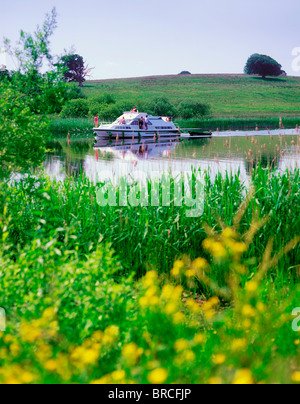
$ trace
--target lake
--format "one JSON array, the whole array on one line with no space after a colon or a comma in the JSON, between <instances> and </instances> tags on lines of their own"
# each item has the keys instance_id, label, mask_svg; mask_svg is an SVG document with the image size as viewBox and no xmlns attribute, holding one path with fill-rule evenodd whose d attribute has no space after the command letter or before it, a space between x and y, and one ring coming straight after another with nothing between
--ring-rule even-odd
<instances>
[{"instance_id":1,"label":"lake","mask_svg":"<svg viewBox=\"0 0 300 404\"><path fill-rule=\"evenodd\" d=\"M250 132L223 132L213 133L211 138L192 139L172 138L155 141L152 139L139 143L138 140L101 141L97 143L92 139L84 140L71 140L70 144L65 140L52 141L48 146L50 150L43 167L51 179L62 180L68 176L75 177L83 173L92 181L112 179L115 183L122 176L131 176L135 178L159 176L170 171L174 175L191 171L192 167L198 169L209 170L211 176L215 176L219 172L223 173L230 172L235 173L240 172L241 178L248 182L255 167L259 164L266 168L271 167L275 170L283 171L287 169L299 168L300 160L300 131L296 130L286 130Z\"/></svg>"}]
</instances>

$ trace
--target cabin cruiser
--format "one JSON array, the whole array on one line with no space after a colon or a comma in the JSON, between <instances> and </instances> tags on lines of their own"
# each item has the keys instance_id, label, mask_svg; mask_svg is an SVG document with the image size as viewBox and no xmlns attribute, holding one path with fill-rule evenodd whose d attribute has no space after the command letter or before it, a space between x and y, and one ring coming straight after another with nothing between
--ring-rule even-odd
<instances>
[{"instance_id":1,"label":"cabin cruiser","mask_svg":"<svg viewBox=\"0 0 300 404\"><path fill-rule=\"evenodd\" d=\"M94 128L97 140L104 138L138 138L163 137L180 136L180 129L175 126L170 117L151 116L146 113L133 112L126 112L114 122L111 124L101 124L99 128Z\"/></svg>"}]
</instances>

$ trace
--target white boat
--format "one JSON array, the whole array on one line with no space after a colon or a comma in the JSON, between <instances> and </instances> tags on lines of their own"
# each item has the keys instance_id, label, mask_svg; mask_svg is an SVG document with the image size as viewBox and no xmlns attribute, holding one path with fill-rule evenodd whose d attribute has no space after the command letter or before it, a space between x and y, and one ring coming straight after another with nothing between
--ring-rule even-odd
<instances>
[{"instance_id":1,"label":"white boat","mask_svg":"<svg viewBox=\"0 0 300 404\"><path fill-rule=\"evenodd\" d=\"M94 128L97 140L110 137L117 138L147 138L156 136L157 137L168 137L180 135L180 129L175 126L170 117L153 116L146 113L134 112L126 112L111 124L101 124L99 128Z\"/></svg>"}]
</instances>

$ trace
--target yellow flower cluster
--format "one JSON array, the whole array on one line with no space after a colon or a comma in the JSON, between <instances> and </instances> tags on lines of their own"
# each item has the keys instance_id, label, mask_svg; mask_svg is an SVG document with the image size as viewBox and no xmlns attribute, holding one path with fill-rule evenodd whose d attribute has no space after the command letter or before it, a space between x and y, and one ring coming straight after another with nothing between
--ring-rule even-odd
<instances>
[{"instance_id":1,"label":"yellow flower cluster","mask_svg":"<svg viewBox=\"0 0 300 404\"><path fill-rule=\"evenodd\" d=\"M238 241L239 236L234 230L230 228L225 228L220 237L216 235L216 238L208 237L203 243L203 248L209 252L214 258L219 260L226 259L230 257L236 259L240 258L247 250L247 246L244 242Z\"/></svg>"},{"instance_id":2,"label":"yellow flower cluster","mask_svg":"<svg viewBox=\"0 0 300 404\"><path fill-rule=\"evenodd\" d=\"M172 317L174 324L179 324L184 323L185 319L185 315L181 311L181 297L184 289L180 286L165 285L161 290L158 286L158 274L154 271L149 271L145 276L142 281L143 286L145 288L143 296L139 300L139 304L142 309L150 309L156 311L162 312L168 316Z\"/></svg>"}]
</instances>

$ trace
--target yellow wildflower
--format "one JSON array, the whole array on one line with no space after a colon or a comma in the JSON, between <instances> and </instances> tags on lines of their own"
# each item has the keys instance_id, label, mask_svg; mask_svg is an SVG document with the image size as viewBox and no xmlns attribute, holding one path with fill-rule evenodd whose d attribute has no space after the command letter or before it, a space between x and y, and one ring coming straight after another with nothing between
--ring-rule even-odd
<instances>
[{"instance_id":1,"label":"yellow wildflower","mask_svg":"<svg viewBox=\"0 0 300 404\"><path fill-rule=\"evenodd\" d=\"M190 269L185 272L185 276L188 278L192 278L195 277L195 271L192 269Z\"/></svg>"},{"instance_id":2,"label":"yellow wildflower","mask_svg":"<svg viewBox=\"0 0 300 404\"><path fill-rule=\"evenodd\" d=\"M234 239L238 238L238 234L233 229L228 227L229 228L224 229L222 232L222 237L226 239L230 239L230 238Z\"/></svg>"},{"instance_id":3,"label":"yellow wildflower","mask_svg":"<svg viewBox=\"0 0 300 404\"><path fill-rule=\"evenodd\" d=\"M300 371L296 371L298 372L294 372L292 375L292 378L291 378L293 382L298 383L300 383Z\"/></svg>"},{"instance_id":4,"label":"yellow wildflower","mask_svg":"<svg viewBox=\"0 0 300 404\"><path fill-rule=\"evenodd\" d=\"M232 350L235 351L239 351L246 347L247 343L245 339L235 339L232 343Z\"/></svg>"},{"instance_id":5,"label":"yellow wildflower","mask_svg":"<svg viewBox=\"0 0 300 404\"><path fill-rule=\"evenodd\" d=\"M158 295L156 294L160 291L159 290L157 286L152 286L150 287L149 287L145 294L146 297L152 297L156 295Z\"/></svg>"},{"instance_id":6,"label":"yellow wildflower","mask_svg":"<svg viewBox=\"0 0 300 404\"><path fill-rule=\"evenodd\" d=\"M203 258L198 258L194 261L193 261L192 265L195 270L202 270L208 267L208 265L207 261Z\"/></svg>"},{"instance_id":7,"label":"yellow wildflower","mask_svg":"<svg viewBox=\"0 0 300 404\"><path fill-rule=\"evenodd\" d=\"M184 323L185 319L185 317L183 313L179 312L174 314L173 319L174 324L178 325Z\"/></svg>"},{"instance_id":8,"label":"yellow wildflower","mask_svg":"<svg viewBox=\"0 0 300 404\"><path fill-rule=\"evenodd\" d=\"M135 343L130 343L122 348L122 356L129 364L134 365L138 360L143 353L143 349L138 347Z\"/></svg>"},{"instance_id":9,"label":"yellow wildflower","mask_svg":"<svg viewBox=\"0 0 300 404\"><path fill-rule=\"evenodd\" d=\"M217 377L214 377L209 379L209 384L212 385L219 385L223 384L223 382L221 378Z\"/></svg>"},{"instance_id":10,"label":"yellow wildflower","mask_svg":"<svg viewBox=\"0 0 300 404\"><path fill-rule=\"evenodd\" d=\"M220 365L224 364L224 363L226 360L226 356L223 354L220 354L213 356L213 363L216 365Z\"/></svg>"},{"instance_id":11,"label":"yellow wildflower","mask_svg":"<svg viewBox=\"0 0 300 404\"><path fill-rule=\"evenodd\" d=\"M152 384L161 384L165 383L168 377L168 373L165 369L161 368L159 368L149 373L148 377L148 381Z\"/></svg>"},{"instance_id":12,"label":"yellow wildflower","mask_svg":"<svg viewBox=\"0 0 300 404\"><path fill-rule=\"evenodd\" d=\"M99 353L97 350L91 349L87 349L89 350L85 350L81 359L82 363L86 364L86 365L95 363L99 357Z\"/></svg>"},{"instance_id":13,"label":"yellow wildflower","mask_svg":"<svg viewBox=\"0 0 300 404\"><path fill-rule=\"evenodd\" d=\"M200 312L200 308L199 304L198 304L193 300L195 299L188 299L186 303L186 305L191 311L195 313L199 313Z\"/></svg>"},{"instance_id":14,"label":"yellow wildflower","mask_svg":"<svg viewBox=\"0 0 300 404\"><path fill-rule=\"evenodd\" d=\"M181 340L176 341L174 345L175 350L178 352L182 351L188 348L189 346L189 341L188 341L184 339L179 339Z\"/></svg>"},{"instance_id":15,"label":"yellow wildflower","mask_svg":"<svg viewBox=\"0 0 300 404\"><path fill-rule=\"evenodd\" d=\"M55 316L56 311L55 308L51 307L47 308L43 313L43 319L48 320L53 319Z\"/></svg>"},{"instance_id":16,"label":"yellow wildflower","mask_svg":"<svg viewBox=\"0 0 300 404\"><path fill-rule=\"evenodd\" d=\"M58 362L56 360L50 359L52 360L48 360L44 365L45 369L51 372L55 371L58 367Z\"/></svg>"},{"instance_id":17,"label":"yellow wildflower","mask_svg":"<svg viewBox=\"0 0 300 404\"><path fill-rule=\"evenodd\" d=\"M167 304L164 311L165 311L165 313L169 315L172 314L176 313L178 309L178 305L176 303L172 302L171 302Z\"/></svg>"},{"instance_id":18,"label":"yellow wildflower","mask_svg":"<svg viewBox=\"0 0 300 404\"><path fill-rule=\"evenodd\" d=\"M194 341L196 344L200 344L199 345L204 343L205 341L205 336L202 334L196 334L194 337Z\"/></svg>"},{"instance_id":19,"label":"yellow wildflower","mask_svg":"<svg viewBox=\"0 0 300 404\"><path fill-rule=\"evenodd\" d=\"M111 374L112 378L115 382L120 382L124 380L126 376L126 374L124 370L118 370L120 371L115 371Z\"/></svg>"},{"instance_id":20,"label":"yellow wildflower","mask_svg":"<svg viewBox=\"0 0 300 404\"><path fill-rule=\"evenodd\" d=\"M256 313L256 310L252 307L254 306L249 305L245 305L242 309L242 313L245 317L249 317L251 318L255 317Z\"/></svg>"},{"instance_id":21,"label":"yellow wildflower","mask_svg":"<svg viewBox=\"0 0 300 404\"><path fill-rule=\"evenodd\" d=\"M171 299L174 292L174 287L170 285L165 285L162 290L161 296L165 299L167 300Z\"/></svg>"},{"instance_id":22,"label":"yellow wildflower","mask_svg":"<svg viewBox=\"0 0 300 404\"><path fill-rule=\"evenodd\" d=\"M257 290L259 286L257 282L253 281L249 281L246 285L246 291L250 292L251 293L255 293Z\"/></svg>"},{"instance_id":23,"label":"yellow wildflower","mask_svg":"<svg viewBox=\"0 0 300 404\"><path fill-rule=\"evenodd\" d=\"M235 378L233 382L233 384L238 385L250 385L254 384L252 373L249 369L243 369L236 372Z\"/></svg>"},{"instance_id":24,"label":"yellow wildflower","mask_svg":"<svg viewBox=\"0 0 300 404\"><path fill-rule=\"evenodd\" d=\"M118 338L120 333L119 327L114 325L107 327L104 332L104 334L110 336L114 338Z\"/></svg>"}]
</instances>

